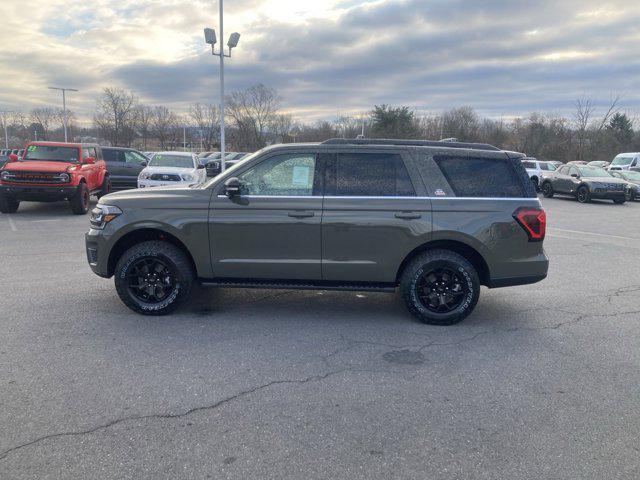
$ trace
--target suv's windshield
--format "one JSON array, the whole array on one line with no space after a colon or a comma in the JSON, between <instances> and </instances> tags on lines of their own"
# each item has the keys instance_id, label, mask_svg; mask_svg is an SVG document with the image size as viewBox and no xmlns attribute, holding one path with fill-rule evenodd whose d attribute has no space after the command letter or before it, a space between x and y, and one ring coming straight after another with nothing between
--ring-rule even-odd
<instances>
[{"instance_id":1,"label":"suv's windshield","mask_svg":"<svg viewBox=\"0 0 640 480\"><path fill-rule=\"evenodd\" d=\"M578 168L582 177L610 177L611 175L605 170L599 167L582 166Z\"/></svg>"},{"instance_id":2,"label":"suv's windshield","mask_svg":"<svg viewBox=\"0 0 640 480\"><path fill-rule=\"evenodd\" d=\"M194 163L191 156L166 154L158 153L152 156L148 164L149 166L164 167L192 168L194 168Z\"/></svg>"},{"instance_id":3,"label":"suv's windshield","mask_svg":"<svg viewBox=\"0 0 640 480\"><path fill-rule=\"evenodd\" d=\"M77 163L79 158L79 148L74 147L48 146L30 145L27 149L25 154L22 160L27 161L53 161Z\"/></svg>"},{"instance_id":4,"label":"suv's windshield","mask_svg":"<svg viewBox=\"0 0 640 480\"><path fill-rule=\"evenodd\" d=\"M612 165L630 165L634 157L632 156L618 156L612 161Z\"/></svg>"}]
</instances>

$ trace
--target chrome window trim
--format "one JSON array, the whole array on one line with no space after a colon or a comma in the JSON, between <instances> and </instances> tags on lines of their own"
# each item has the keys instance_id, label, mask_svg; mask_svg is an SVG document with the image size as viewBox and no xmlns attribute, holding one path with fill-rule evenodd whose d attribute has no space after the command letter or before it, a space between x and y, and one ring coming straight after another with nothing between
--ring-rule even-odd
<instances>
[{"instance_id":1,"label":"chrome window trim","mask_svg":"<svg viewBox=\"0 0 640 480\"><path fill-rule=\"evenodd\" d=\"M317 195L309 196L304 196L250 195L242 195L241 198L257 199L264 198L287 199L305 199L314 198L337 199L367 199L386 200L391 199L412 200L471 200L494 201L539 201L538 197L464 197L442 196L321 196ZM218 194L217 198L228 198L225 194Z\"/></svg>"}]
</instances>

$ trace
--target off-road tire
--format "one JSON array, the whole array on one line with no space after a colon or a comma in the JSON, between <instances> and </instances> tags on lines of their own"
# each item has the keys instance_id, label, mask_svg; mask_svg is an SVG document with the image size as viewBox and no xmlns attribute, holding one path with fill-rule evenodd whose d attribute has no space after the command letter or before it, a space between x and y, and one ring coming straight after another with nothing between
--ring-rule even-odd
<instances>
[{"instance_id":1,"label":"off-road tire","mask_svg":"<svg viewBox=\"0 0 640 480\"><path fill-rule=\"evenodd\" d=\"M541 187L543 195L546 198L551 198L554 196L554 192L553 187L551 183L547 181L547 182L543 183Z\"/></svg>"},{"instance_id":2,"label":"off-road tire","mask_svg":"<svg viewBox=\"0 0 640 480\"><path fill-rule=\"evenodd\" d=\"M70 206L73 213L77 215L82 215L87 213L89 209L90 201L90 193L85 182L81 182L75 195L69 199Z\"/></svg>"},{"instance_id":3,"label":"off-road tire","mask_svg":"<svg viewBox=\"0 0 640 480\"><path fill-rule=\"evenodd\" d=\"M591 195L589 190L588 187L584 186L580 186L577 190L576 195L576 200L580 203L589 203L591 200Z\"/></svg>"},{"instance_id":4,"label":"off-road tire","mask_svg":"<svg viewBox=\"0 0 640 480\"><path fill-rule=\"evenodd\" d=\"M97 194L97 198L99 199L108 194L111 192L111 181L109 176L105 175L101 188L100 192Z\"/></svg>"},{"instance_id":5,"label":"off-road tire","mask_svg":"<svg viewBox=\"0 0 640 480\"><path fill-rule=\"evenodd\" d=\"M15 213L19 207L20 201L14 199L9 197L4 196L0 196L0 212L6 214L11 213Z\"/></svg>"},{"instance_id":6,"label":"off-road tire","mask_svg":"<svg viewBox=\"0 0 640 480\"><path fill-rule=\"evenodd\" d=\"M181 249L170 243L163 241L146 241L133 246L124 252L116 264L114 279L116 290L123 303L135 312L145 315L164 315L172 312L182 303L189 298L191 290L195 281L195 274L191 262L187 256ZM170 266L174 281L174 288L164 301L157 303L147 303L136 297L131 291L128 284L127 275L135 263L143 258L158 259Z\"/></svg>"},{"instance_id":7,"label":"off-road tire","mask_svg":"<svg viewBox=\"0 0 640 480\"><path fill-rule=\"evenodd\" d=\"M478 273L471 263L464 257L452 251L441 249L433 249L420 254L410 261L403 271L400 278L400 292L409 311L421 322L433 325L450 325L460 322L473 311L479 299L480 285ZM454 310L444 313L436 313L428 309L418 297L417 288L418 283L430 270L439 268L445 268L453 270L460 275L466 285L463 300Z\"/></svg>"}]
</instances>

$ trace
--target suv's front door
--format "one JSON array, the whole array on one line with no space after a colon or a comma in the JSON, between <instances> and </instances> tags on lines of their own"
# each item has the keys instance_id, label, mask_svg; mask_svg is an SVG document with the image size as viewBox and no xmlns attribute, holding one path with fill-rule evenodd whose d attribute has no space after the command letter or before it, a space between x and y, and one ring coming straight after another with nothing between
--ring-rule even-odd
<instances>
[{"instance_id":1,"label":"suv's front door","mask_svg":"<svg viewBox=\"0 0 640 480\"><path fill-rule=\"evenodd\" d=\"M228 199L221 185L213 194L209 219L209 226L213 272L215 277L231 277L245 279L298 279L319 280L321 276L321 246L322 186L321 163L316 153L277 153L239 170L237 176L241 185L241 194Z\"/></svg>"},{"instance_id":2,"label":"suv's front door","mask_svg":"<svg viewBox=\"0 0 640 480\"><path fill-rule=\"evenodd\" d=\"M432 228L431 215L431 202L425 195L424 187L414 174L412 180L404 160L408 160L405 153L397 150L390 152L378 152L338 153L327 170L322 227L322 262L323 280L330 281L375 282L394 282L398 269L407 253L430 238Z\"/></svg>"}]
</instances>

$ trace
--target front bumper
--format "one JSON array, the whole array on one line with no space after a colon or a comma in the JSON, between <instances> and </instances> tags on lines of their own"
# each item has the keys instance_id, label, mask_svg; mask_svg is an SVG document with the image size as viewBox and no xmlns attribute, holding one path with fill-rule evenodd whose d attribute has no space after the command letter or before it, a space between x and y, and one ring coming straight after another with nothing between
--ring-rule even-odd
<instances>
[{"instance_id":1,"label":"front bumper","mask_svg":"<svg viewBox=\"0 0 640 480\"><path fill-rule=\"evenodd\" d=\"M111 276L108 271L109 255L110 250L108 245L110 237L111 236L105 235L104 230L97 230L92 228L85 235L85 246L88 263L92 271L97 275L104 278L108 278Z\"/></svg>"},{"instance_id":2,"label":"front bumper","mask_svg":"<svg viewBox=\"0 0 640 480\"><path fill-rule=\"evenodd\" d=\"M147 188L165 186L181 186L190 185L196 182L194 181L163 181L144 179L146 180L142 180L138 179L138 188Z\"/></svg>"},{"instance_id":3,"label":"front bumper","mask_svg":"<svg viewBox=\"0 0 640 480\"><path fill-rule=\"evenodd\" d=\"M590 191L591 199L599 199L620 200L624 200L626 197L626 191L614 191L600 190L595 188Z\"/></svg>"},{"instance_id":4,"label":"front bumper","mask_svg":"<svg viewBox=\"0 0 640 480\"><path fill-rule=\"evenodd\" d=\"M2 184L0 187L0 194L17 200L24 201L49 202L63 200L67 200L73 197L77 192L79 186L53 186L49 185L45 186L37 185L16 185Z\"/></svg>"}]
</instances>

